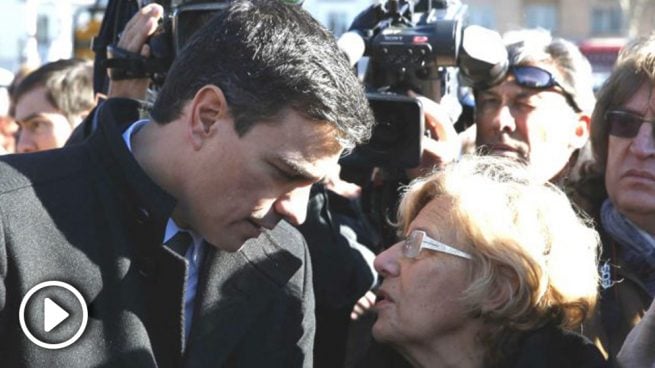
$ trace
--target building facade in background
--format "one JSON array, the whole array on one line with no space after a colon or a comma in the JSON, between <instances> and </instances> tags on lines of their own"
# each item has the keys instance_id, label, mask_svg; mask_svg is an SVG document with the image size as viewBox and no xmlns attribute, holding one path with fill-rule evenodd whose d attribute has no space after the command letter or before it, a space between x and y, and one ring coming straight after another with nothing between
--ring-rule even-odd
<instances>
[{"instance_id":1,"label":"building facade in background","mask_svg":"<svg viewBox=\"0 0 655 368\"><path fill-rule=\"evenodd\" d=\"M554 34L578 42L591 38L608 37L633 37L639 35L646 35L654 30L655 1L649 0L498 0L494 1L486 0L468 0L470 21L502 32L519 28L541 27L550 30ZM636 7L640 12L635 12Z\"/></svg>"},{"instance_id":2,"label":"building facade in background","mask_svg":"<svg viewBox=\"0 0 655 368\"><path fill-rule=\"evenodd\" d=\"M655 1L651 0L466 0L462 2L469 6L469 22L497 30L501 33L512 29L540 27L550 30L553 34L564 37L580 44L590 39L625 38L648 34L654 30ZM100 17L101 14L85 11L98 2L106 4L106 0L0 0L0 22L3 26L0 42L0 67L15 71L22 62L40 63L73 56L75 30L78 29L78 37L88 41L95 28L84 26L90 21L90 17ZM303 6L338 37L348 29L354 17L367 7L384 0L305 0Z\"/></svg>"},{"instance_id":3,"label":"building facade in background","mask_svg":"<svg viewBox=\"0 0 655 368\"><path fill-rule=\"evenodd\" d=\"M75 27L78 22L84 8L93 5L97 0L0 0L0 24L2 24L2 37L0 37L0 67L14 71L23 63L36 66L46 62L71 57L73 53L73 36Z\"/></svg>"}]
</instances>

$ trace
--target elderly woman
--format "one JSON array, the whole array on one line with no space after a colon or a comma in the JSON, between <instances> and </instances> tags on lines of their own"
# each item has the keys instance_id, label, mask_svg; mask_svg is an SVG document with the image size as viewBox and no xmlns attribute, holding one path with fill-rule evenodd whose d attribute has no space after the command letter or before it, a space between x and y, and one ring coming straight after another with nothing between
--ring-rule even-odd
<instances>
[{"instance_id":1,"label":"elderly woman","mask_svg":"<svg viewBox=\"0 0 655 368\"><path fill-rule=\"evenodd\" d=\"M400 225L405 238L376 257L375 266L383 278L375 308L379 316L373 327L373 335L378 341L390 344L416 367L596 367L604 365L604 359L594 345L570 330L580 324L595 303L597 294L596 258L599 241L597 233L574 210L564 193L552 186L532 179L522 165L504 158L471 156L446 166L443 170L410 184L402 199L399 210Z\"/></svg>"},{"instance_id":2,"label":"elderly woman","mask_svg":"<svg viewBox=\"0 0 655 368\"><path fill-rule=\"evenodd\" d=\"M604 177L607 196L600 207L599 218L604 249L601 264L602 289L598 312L587 326L585 333L599 342L609 355L610 359L614 359L626 336L647 310L655 294L655 144L653 122L655 118L655 36L637 40L625 47L621 54L613 72L599 92L597 104L592 116L591 133L594 154L599 170Z\"/></svg>"}]
</instances>

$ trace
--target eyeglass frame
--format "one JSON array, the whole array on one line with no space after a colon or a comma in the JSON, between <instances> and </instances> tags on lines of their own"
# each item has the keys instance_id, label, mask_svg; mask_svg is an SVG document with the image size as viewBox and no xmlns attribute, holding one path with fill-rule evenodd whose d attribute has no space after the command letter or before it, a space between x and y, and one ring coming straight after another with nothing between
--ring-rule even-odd
<instances>
[{"instance_id":1,"label":"eyeglass frame","mask_svg":"<svg viewBox=\"0 0 655 368\"><path fill-rule=\"evenodd\" d=\"M469 260L473 258L471 254L455 248L451 246L436 240L427 235L426 231L418 230L412 230L409 235L409 236L404 239L402 249L403 256L407 258L415 258L420 254L421 250L426 249L452 255ZM409 242L415 242L417 245Z\"/></svg>"},{"instance_id":2,"label":"eyeglass frame","mask_svg":"<svg viewBox=\"0 0 655 368\"><path fill-rule=\"evenodd\" d=\"M527 65L513 65L508 68L507 73L514 76L514 82L518 85L525 88L536 90L547 90L554 87L558 87L569 105L578 113L582 112L582 110L577 103L572 93L562 86L552 73L549 71L537 66ZM545 86L533 86L521 82L515 73L515 71L521 69L528 69L537 70L546 74L549 79Z\"/></svg>"},{"instance_id":3,"label":"eyeglass frame","mask_svg":"<svg viewBox=\"0 0 655 368\"><path fill-rule=\"evenodd\" d=\"M649 120L644 118L638 114L629 111L621 110L610 110L605 112L604 117L605 122L609 125L608 130L608 134L616 137L628 139L632 139L636 137L639 133L639 131L644 123L650 123L651 125L655 125L655 119ZM632 135L628 136L616 134L612 133L614 124L610 121L609 115L616 114L625 116L629 116L640 122L637 128ZM652 133L655 134L655 126Z\"/></svg>"}]
</instances>

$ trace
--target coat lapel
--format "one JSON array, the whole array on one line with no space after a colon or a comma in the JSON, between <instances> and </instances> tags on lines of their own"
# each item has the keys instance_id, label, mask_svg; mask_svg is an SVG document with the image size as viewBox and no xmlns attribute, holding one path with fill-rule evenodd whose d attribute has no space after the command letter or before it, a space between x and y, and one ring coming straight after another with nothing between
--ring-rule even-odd
<instances>
[{"instance_id":1,"label":"coat lapel","mask_svg":"<svg viewBox=\"0 0 655 368\"><path fill-rule=\"evenodd\" d=\"M268 234L264 233L258 238L246 242L240 251L233 253L221 251L208 244L205 261L201 273L194 317L189 340L185 354L188 367L224 366L230 355L237 347L242 338L276 295L280 293L289 280L302 265L302 261L277 245Z\"/></svg>"},{"instance_id":2,"label":"coat lapel","mask_svg":"<svg viewBox=\"0 0 655 368\"><path fill-rule=\"evenodd\" d=\"M184 298L185 283L187 271L184 259L161 244L161 247L155 250L151 256L152 263L148 263L146 258L144 266L140 269L141 274L148 281L145 289L147 314L145 321L152 343L152 347L160 367L181 367L182 360L184 327L183 326Z\"/></svg>"}]
</instances>

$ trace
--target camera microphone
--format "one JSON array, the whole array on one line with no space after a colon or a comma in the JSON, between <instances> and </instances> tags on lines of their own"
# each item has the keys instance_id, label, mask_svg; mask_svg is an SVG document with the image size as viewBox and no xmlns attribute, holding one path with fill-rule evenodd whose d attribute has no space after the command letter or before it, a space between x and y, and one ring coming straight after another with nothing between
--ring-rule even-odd
<instances>
[{"instance_id":1,"label":"camera microphone","mask_svg":"<svg viewBox=\"0 0 655 368\"><path fill-rule=\"evenodd\" d=\"M460 60L459 64L462 78L467 84L475 88L488 88L500 82L504 78L508 68L508 54L501 37L497 32L480 26L472 25L465 28L463 32L463 37L460 53Z\"/></svg>"},{"instance_id":2,"label":"camera microphone","mask_svg":"<svg viewBox=\"0 0 655 368\"><path fill-rule=\"evenodd\" d=\"M337 44L341 50L345 53L349 61L351 66L354 66L360 59L364 55L366 47L364 40L357 31L350 31L345 33L337 40Z\"/></svg>"}]
</instances>

